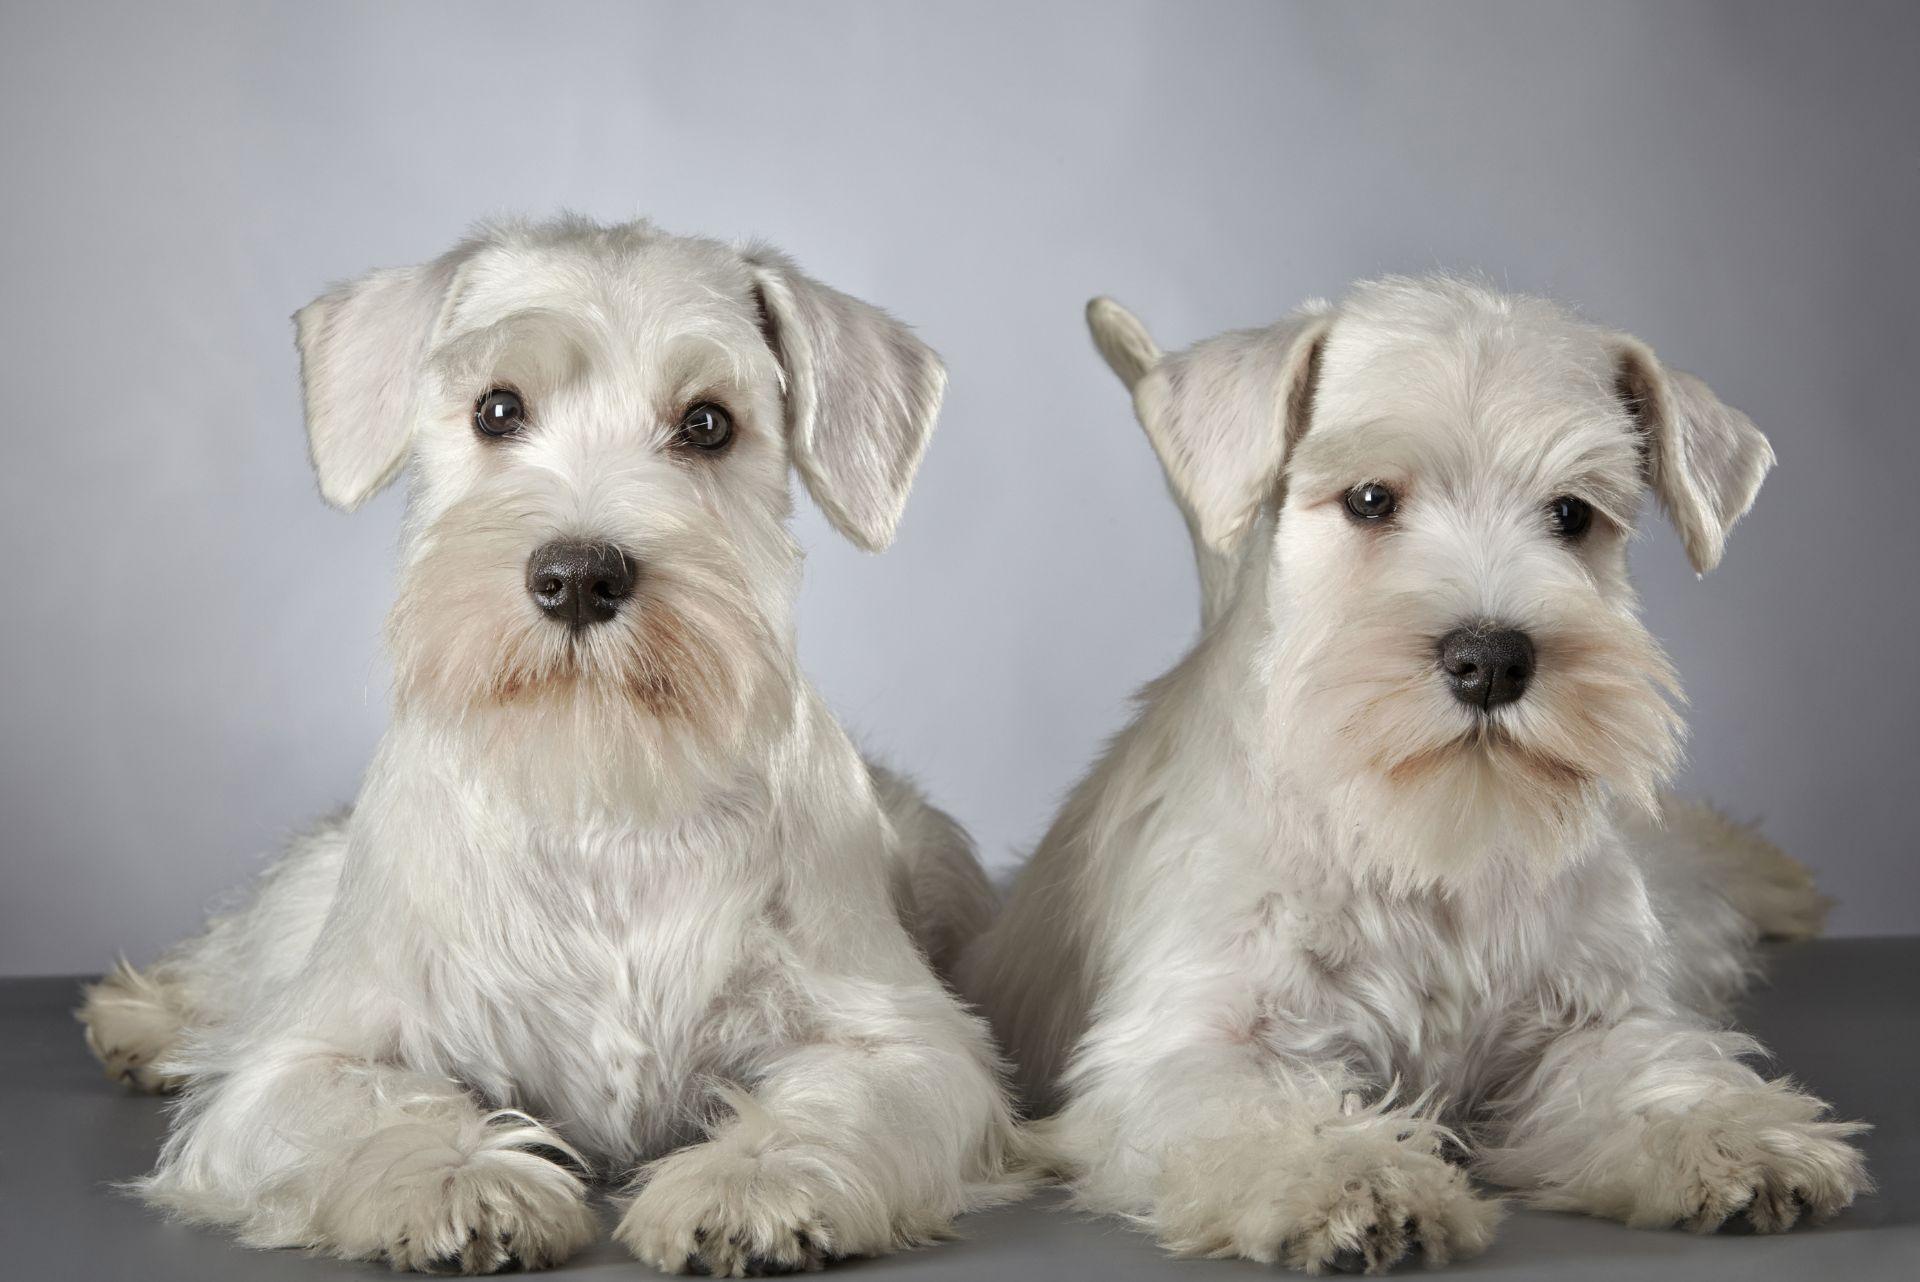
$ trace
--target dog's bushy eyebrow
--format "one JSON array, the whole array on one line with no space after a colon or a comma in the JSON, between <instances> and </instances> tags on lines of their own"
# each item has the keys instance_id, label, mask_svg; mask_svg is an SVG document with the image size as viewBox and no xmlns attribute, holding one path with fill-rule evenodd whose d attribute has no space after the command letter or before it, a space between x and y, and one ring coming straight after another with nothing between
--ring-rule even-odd
<instances>
[{"instance_id":1,"label":"dog's bushy eyebrow","mask_svg":"<svg viewBox=\"0 0 1920 1282\"><path fill-rule=\"evenodd\" d=\"M1635 438L1611 420L1591 423L1557 437L1552 446L1532 461L1532 479L1535 489L1573 494L1586 500L1609 519L1624 527L1632 524L1646 480Z\"/></svg>"},{"instance_id":2,"label":"dog's bushy eyebrow","mask_svg":"<svg viewBox=\"0 0 1920 1282\"><path fill-rule=\"evenodd\" d=\"M510 314L488 325L453 336L429 356L429 368L448 387L465 389L496 378L505 377L546 386L556 386L571 380L595 362L610 355L607 334L577 317L542 308L530 308Z\"/></svg>"},{"instance_id":3,"label":"dog's bushy eyebrow","mask_svg":"<svg viewBox=\"0 0 1920 1282\"><path fill-rule=\"evenodd\" d=\"M1431 425L1388 418L1320 424L1303 439L1289 468L1294 487L1304 487L1308 494L1327 485L1343 489L1353 484L1370 480L1397 480L1429 470L1444 459L1446 445Z\"/></svg>"},{"instance_id":4,"label":"dog's bushy eyebrow","mask_svg":"<svg viewBox=\"0 0 1920 1282\"><path fill-rule=\"evenodd\" d=\"M741 351L735 336L720 326L693 325L667 337L662 344L661 367L662 385L683 400L700 392L728 388L747 388L766 366L778 369L770 348L764 358L756 359L757 354Z\"/></svg>"},{"instance_id":5,"label":"dog's bushy eyebrow","mask_svg":"<svg viewBox=\"0 0 1920 1282\"><path fill-rule=\"evenodd\" d=\"M667 314L641 338L623 337L611 327L544 308L526 308L450 338L429 356L428 368L445 390L465 394L497 381L521 387L556 388L585 378L593 369L617 369L632 359L622 348L643 345L659 352L650 377L665 399L660 412L669 414L690 400L715 398L728 389L746 389L762 371L761 364L779 374L771 349L764 355L740 347L737 321L726 318Z\"/></svg>"},{"instance_id":6,"label":"dog's bushy eyebrow","mask_svg":"<svg viewBox=\"0 0 1920 1282\"><path fill-rule=\"evenodd\" d=\"M1496 471L1515 485L1537 491L1542 499L1560 493L1577 493L1618 523L1630 522L1643 483L1635 441L1623 422L1584 412L1568 414L1564 422L1544 426L1535 418L1506 432L1497 421L1463 429L1411 418L1390 417L1323 424L1305 438L1291 466L1292 483L1309 502L1368 480L1405 483L1474 470Z\"/></svg>"}]
</instances>

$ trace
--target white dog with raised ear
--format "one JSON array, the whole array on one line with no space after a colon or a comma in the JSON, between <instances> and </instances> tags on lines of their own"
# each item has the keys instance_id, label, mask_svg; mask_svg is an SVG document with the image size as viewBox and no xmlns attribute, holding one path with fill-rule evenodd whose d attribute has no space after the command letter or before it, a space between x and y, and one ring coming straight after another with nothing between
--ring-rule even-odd
<instances>
[{"instance_id":1,"label":"white dog with raised ear","mask_svg":"<svg viewBox=\"0 0 1920 1282\"><path fill-rule=\"evenodd\" d=\"M1833 1214L1867 1184L1860 1156L1821 1102L1744 1064L1756 1047L1718 1018L1749 974L1755 937L1815 933L1825 908L1802 869L1748 830L1658 793L1680 752L1675 676L1636 614L1625 549L1645 489L1659 495L1700 572L1717 563L1728 528L1750 506L1773 453L1747 419L1634 339L1583 323L1552 304L1449 278L1380 280L1265 329L1228 334L1164 357L1138 321L1105 299L1089 310L1098 345L1127 385L1196 541L1205 621L1193 651L1144 692L1141 712L1067 802L994 925L964 957L961 987L986 1009L1018 1063L1056 1160L1086 1207L1136 1217L1175 1252L1379 1271L1417 1249L1432 1263L1479 1252L1493 1235L1499 1204L1476 1193L1468 1171L1542 1206L1704 1230L1740 1213L1763 1231Z\"/></svg>"},{"instance_id":2,"label":"white dog with raised ear","mask_svg":"<svg viewBox=\"0 0 1920 1282\"><path fill-rule=\"evenodd\" d=\"M304 1246L413 1269L482 1272L559 1262L595 1232L587 1179L643 1173L616 1236L653 1266L726 1275L815 1267L830 1256L880 1253L942 1235L955 1215L1009 1193L1016 1136L985 1030L935 975L986 919L992 899L962 831L900 780L867 765L795 666L792 616L801 557L788 529L790 463L840 531L866 549L888 544L934 421L945 381L937 356L885 313L810 280L774 251L567 220L487 229L427 267L378 272L325 295L298 315L312 457L326 499L350 510L412 463L413 484L391 640L397 674L392 721L354 809L299 841L241 908L143 973L124 968L91 990L81 1016L109 1072L146 1086L187 1085L158 1169L140 1185L150 1201L263 1246Z\"/></svg>"}]
</instances>

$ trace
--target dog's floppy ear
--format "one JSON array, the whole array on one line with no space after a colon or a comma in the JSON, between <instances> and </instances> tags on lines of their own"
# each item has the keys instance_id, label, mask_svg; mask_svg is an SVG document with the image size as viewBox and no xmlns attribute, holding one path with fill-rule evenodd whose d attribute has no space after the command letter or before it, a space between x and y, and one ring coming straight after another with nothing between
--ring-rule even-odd
<instances>
[{"instance_id":1,"label":"dog's floppy ear","mask_svg":"<svg viewBox=\"0 0 1920 1282\"><path fill-rule=\"evenodd\" d=\"M470 243L424 266L376 271L328 291L295 314L310 454L324 500L341 510L353 510L392 481L405 461L414 431L425 364L453 297L455 280L473 248Z\"/></svg>"},{"instance_id":2,"label":"dog's floppy ear","mask_svg":"<svg viewBox=\"0 0 1920 1282\"><path fill-rule=\"evenodd\" d=\"M946 372L938 356L905 326L881 310L812 280L776 251L756 245L743 253L755 273L768 339L785 372L789 443L794 466L817 504L841 533L864 550L881 551L889 544L931 434L945 388Z\"/></svg>"},{"instance_id":3,"label":"dog's floppy ear","mask_svg":"<svg viewBox=\"0 0 1920 1282\"><path fill-rule=\"evenodd\" d=\"M1154 447L1176 497L1201 542L1214 551L1228 551L1275 488L1289 451L1306 429L1311 413L1321 351L1332 318L1323 311L1310 309L1266 328L1229 332L1156 360L1132 385L1136 412ZM1095 326L1096 339L1118 373L1130 367L1152 344L1140 345L1121 324L1107 329L1117 348L1110 354L1100 326L1116 318L1107 312Z\"/></svg>"},{"instance_id":4,"label":"dog's floppy ear","mask_svg":"<svg viewBox=\"0 0 1920 1282\"><path fill-rule=\"evenodd\" d=\"M1682 539L1693 568L1702 575L1719 563L1729 529L1748 511L1775 456L1768 440L1745 415L1724 403L1696 376L1665 366L1645 343L1621 334L1616 344L1616 390L1644 434L1651 485Z\"/></svg>"}]
</instances>

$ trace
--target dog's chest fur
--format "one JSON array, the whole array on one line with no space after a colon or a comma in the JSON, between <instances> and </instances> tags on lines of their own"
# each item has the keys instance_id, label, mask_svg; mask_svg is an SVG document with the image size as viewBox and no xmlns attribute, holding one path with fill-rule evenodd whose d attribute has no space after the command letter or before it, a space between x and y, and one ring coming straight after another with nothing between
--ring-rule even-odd
<instances>
[{"instance_id":1,"label":"dog's chest fur","mask_svg":"<svg viewBox=\"0 0 1920 1282\"><path fill-rule=\"evenodd\" d=\"M1542 1020L1579 1021L1589 1006L1625 1000L1646 962L1626 940L1646 940L1654 927L1637 874L1620 860L1595 859L1546 884L1392 892L1360 882L1313 887L1278 885L1259 897L1244 917L1239 946L1255 980L1255 1036L1282 1054L1339 1054L1354 1070L1383 1085L1397 1079L1410 1092L1434 1091L1441 1099L1468 1106L1484 1096Z\"/></svg>"},{"instance_id":2,"label":"dog's chest fur","mask_svg":"<svg viewBox=\"0 0 1920 1282\"><path fill-rule=\"evenodd\" d=\"M618 1164L654 1156L696 1137L712 1106L709 1084L715 1077L751 1081L765 1048L787 1038L798 1016L778 889L771 879L752 875L752 861L738 845L692 852L654 833L530 834L514 860L485 860L487 873L468 888L465 921L442 923L443 951L427 961L434 1006L461 1008L461 1018L439 1017L435 1055L447 1070L495 1102L554 1119L561 1133L585 1151Z\"/></svg>"}]
</instances>

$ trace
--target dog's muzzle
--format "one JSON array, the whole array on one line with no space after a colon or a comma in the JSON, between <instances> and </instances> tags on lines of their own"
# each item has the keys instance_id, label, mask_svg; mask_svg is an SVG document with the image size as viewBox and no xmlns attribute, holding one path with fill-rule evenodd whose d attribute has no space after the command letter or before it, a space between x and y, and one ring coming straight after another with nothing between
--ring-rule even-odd
<instances>
[{"instance_id":1,"label":"dog's muzzle","mask_svg":"<svg viewBox=\"0 0 1920 1282\"><path fill-rule=\"evenodd\" d=\"M1483 712L1519 700L1525 692L1535 669L1534 645L1526 632L1492 623L1481 623L1458 628L1441 637L1438 660L1456 699Z\"/></svg>"},{"instance_id":2,"label":"dog's muzzle","mask_svg":"<svg viewBox=\"0 0 1920 1282\"><path fill-rule=\"evenodd\" d=\"M537 549L527 561L526 584L530 597L548 616L575 629L612 620L632 593L637 570L634 561L621 550L609 544L557 539Z\"/></svg>"}]
</instances>

